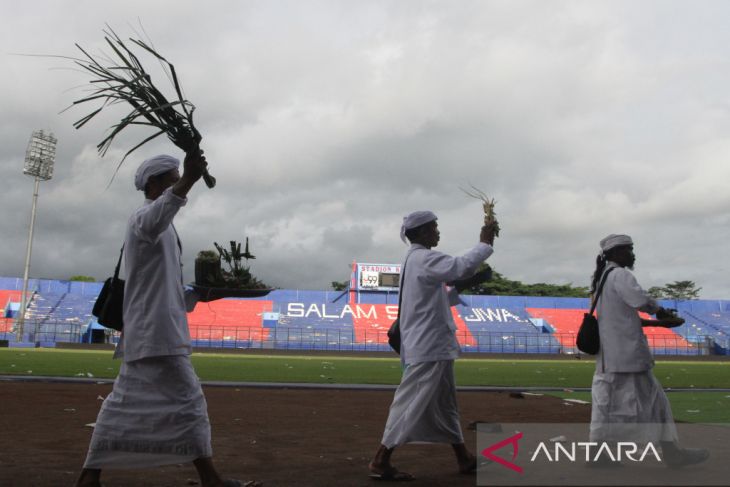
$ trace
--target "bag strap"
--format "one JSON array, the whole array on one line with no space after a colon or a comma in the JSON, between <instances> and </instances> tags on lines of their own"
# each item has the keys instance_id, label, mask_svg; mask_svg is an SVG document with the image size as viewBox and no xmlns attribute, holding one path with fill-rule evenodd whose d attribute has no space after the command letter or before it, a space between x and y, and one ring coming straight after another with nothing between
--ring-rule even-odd
<instances>
[{"instance_id":1,"label":"bag strap","mask_svg":"<svg viewBox=\"0 0 730 487\"><path fill-rule=\"evenodd\" d=\"M124 243L121 249L120 254L117 265L116 265L114 273L114 280L115 282L118 278L120 270L124 248Z\"/></svg>"},{"instance_id":2,"label":"bag strap","mask_svg":"<svg viewBox=\"0 0 730 487\"><path fill-rule=\"evenodd\" d=\"M399 290L398 314L398 320L400 320L400 316L402 300L403 292L403 285L405 281L405 272L407 261L411 254L412 254L412 250L406 257L406 258L403 264L401 275L401 280Z\"/></svg>"},{"instance_id":3,"label":"bag strap","mask_svg":"<svg viewBox=\"0 0 730 487\"><path fill-rule=\"evenodd\" d=\"M605 271L597 289L595 297L591 306L589 314L593 314L597 305L598 300L601 294L608 275L616 267L612 267Z\"/></svg>"}]
</instances>

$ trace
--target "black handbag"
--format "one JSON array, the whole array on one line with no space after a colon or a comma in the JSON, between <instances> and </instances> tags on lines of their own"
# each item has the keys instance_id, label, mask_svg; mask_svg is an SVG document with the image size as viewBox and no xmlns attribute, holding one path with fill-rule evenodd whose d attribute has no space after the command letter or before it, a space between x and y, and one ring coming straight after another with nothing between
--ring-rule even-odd
<instances>
[{"instance_id":1,"label":"black handbag","mask_svg":"<svg viewBox=\"0 0 730 487\"><path fill-rule=\"evenodd\" d=\"M610 268L605 272L597 290L589 313L585 313L576 338L576 347L582 352L591 355L596 355L600 349L600 338L597 318L594 313L597 303L608 275L614 268Z\"/></svg>"},{"instance_id":2,"label":"black handbag","mask_svg":"<svg viewBox=\"0 0 730 487\"><path fill-rule=\"evenodd\" d=\"M123 311L124 291L125 281L118 278L124 247L122 246L119 259L114 272L114 276L107 279L104 284L96 300L91 313L97 318L98 323L106 327L118 331L122 331L123 327Z\"/></svg>"},{"instance_id":3,"label":"black handbag","mask_svg":"<svg viewBox=\"0 0 730 487\"><path fill-rule=\"evenodd\" d=\"M403 285L405 277L405 268L408 257L403 266L401 284L399 291L398 314L396 319L390 327L387 333L388 339L388 343L393 350L400 355L401 342L400 325L400 315L403 292Z\"/></svg>"}]
</instances>

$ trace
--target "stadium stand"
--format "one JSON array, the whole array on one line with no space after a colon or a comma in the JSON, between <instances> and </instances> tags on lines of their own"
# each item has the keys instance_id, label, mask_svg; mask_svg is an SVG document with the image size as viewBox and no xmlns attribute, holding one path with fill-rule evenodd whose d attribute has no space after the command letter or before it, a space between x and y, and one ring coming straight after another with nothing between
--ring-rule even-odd
<instances>
[{"instance_id":1,"label":"stadium stand","mask_svg":"<svg viewBox=\"0 0 730 487\"><path fill-rule=\"evenodd\" d=\"M275 290L263 299L228 299L199 304L188 317L194 346L346 350L389 350L386 333L397 314L398 292L343 292L303 290ZM465 352L575 353L574 339L588 304L588 299L575 298L480 296L461 296L466 303L452 308L459 342ZM91 310L102 283L32 280L29 287L33 291L26 317L26 339L50 346L58 341L74 341L89 340L89 325L92 321ZM657 354L696 354L713 353L730 354L730 301L695 300L682 302L662 302L663 306L677 309L687 323L675 329L645 328L650 345ZM0 339L15 339L10 332L13 325L13 307L18 308L22 278L0 278L0 302L3 312L0 322Z\"/></svg>"},{"instance_id":2,"label":"stadium stand","mask_svg":"<svg viewBox=\"0 0 730 487\"><path fill-rule=\"evenodd\" d=\"M685 311L681 314L685 317L685 323L682 327L690 329L694 337L711 337L717 349L715 353L730 354L730 312L726 311L706 311L698 310L696 311ZM689 330L686 336L692 336Z\"/></svg>"},{"instance_id":3,"label":"stadium stand","mask_svg":"<svg viewBox=\"0 0 730 487\"><path fill-rule=\"evenodd\" d=\"M33 332L35 341L44 343L67 342L78 342L81 338L82 326L87 324L92 319L91 312L96 297L81 294L45 292L35 292L31 301L26 317L26 322L30 326L26 329Z\"/></svg>"},{"instance_id":4,"label":"stadium stand","mask_svg":"<svg viewBox=\"0 0 730 487\"><path fill-rule=\"evenodd\" d=\"M188 322L192 341L194 345L208 344L208 346L227 347L250 347L269 340L269 330L263 326L263 313L272 310L272 302L264 300L234 299L225 299L204 303L198 303L193 311L188 314Z\"/></svg>"},{"instance_id":5,"label":"stadium stand","mask_svg":"<svg viewBox=\"0 0 730 487\"><path fill-rule=\"evenodd\" d=\"M10 332L14 323L14 318L18 311L19 305L21 298L21 291L11 290L0 290L0 338L6 339L4 335Z\"/></svg>"},{"instance_id":6,"label":"stadium stand","mask_svg":"<svg viewBox=\"0 0 730 487\"><path fill-rule=\"evenodd\" d=\"M356 314L361 312L356 306L352 307L346 303L308 302L277 302L275 310L279 315L278 321L274 325L274 342L271 347L289 349L351 349L355 341L355 337L353 321Z\"/></svg>"},{"instance_id":7,"label":"stadium stand","mask_svg":"<svg viewBox=\"0 0 730 487\"><path fill-rule=\"evenodd\" d=\"M513 353L555 353L560 350L559 343L549 334L543 334L544 326L534 323L524 309L515 308L485 307L472 307L459 305L451 309L455 311L455 321L459 330L467 330L466 334L457 333L459 337L462 348L466 351L491 352L496 353L503 352L508 350Z\"/></svg>"}]
</instances>

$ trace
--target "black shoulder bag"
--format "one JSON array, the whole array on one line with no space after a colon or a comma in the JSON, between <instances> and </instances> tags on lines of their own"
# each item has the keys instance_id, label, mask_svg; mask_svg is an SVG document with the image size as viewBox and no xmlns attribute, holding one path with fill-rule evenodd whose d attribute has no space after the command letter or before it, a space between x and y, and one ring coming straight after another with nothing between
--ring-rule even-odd
<instances>
[{"instance_id":1,"label":"black shoulder bag","mask_svg":"<svg viewBox=\"0 0 730 487\"><path fill-rule=\"evenodd\" d=\"M594 313L597 303L608 275L614 268L610 268L604 274L599 285L589 312L585 314L576 338L576 346L582 352L591 355L597 354L600 348L600 338L598 326L598 321Z\"/></svg>"},{"instance_id":2,"label":"black shoulder bag","mask_svg":"<svg viewBox=\"0 0 730 487\"><path fill-rule=\"evenodd\" d=\"M393 350L400 355L401 342L400 325L400 316L403 292L403 285L405 281L405 270L408 258L407 257L402 270L401 286L399 290L398 315L396 319L392 324L387 333L388 339L388 343Z\"/></svg>"},{"instance_id":3,"label":"black shoulder bag","mask_svg":"<svg viewBox=\"0 0 730 487\"><path fill-rule=\"evenodd\" d=\"M114 276L106 280L96 301L93 308L92 313L100 324L104 326L121 332L123 328L123 311L124 291L125 281L118 278L124 249L122 245L119 259L114 272Z\"/></svg>"}]
</instances>

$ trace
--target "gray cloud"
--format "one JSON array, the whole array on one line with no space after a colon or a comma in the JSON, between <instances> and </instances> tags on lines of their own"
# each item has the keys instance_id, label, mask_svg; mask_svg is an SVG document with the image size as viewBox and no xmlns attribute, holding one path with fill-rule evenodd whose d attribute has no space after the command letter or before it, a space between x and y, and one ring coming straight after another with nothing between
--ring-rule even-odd
<instances>
[{"instance_id":1,"label":"gray cloud","mask_svg":"<svg viewBox=\"0 0 730 487\"><path fill-rule=\"evenodd\" d=\"M215 242L251 238L254 274L280 287L327 288L332 280L346 280L351 261L398 262L405 248L398 238L401 215L419 207L439 213L443 252L460 253L476 241L481 218L479 203L466 197L458 188L473 183L495 197L503 229L492 264L502 273L524 281L587 284L601 237L610 232L631 232L637 243L637 276L646 287L684 279L695 280L708 298L727 298L729 167L725 162L730 121L727 4L720 2L478 2L292 2L209 2L203 7L176 2L74 2L74 9L50 0L32 4L8 3L1 40L6 52L76 55L75 42L98 52L105 21L126 38L140 19L158 49L175 63L187 94L195 103L205 151L220 185L212 191L196 186L176 222L184 242L186 276L191 280L194 254ZM180 153L162 138L145 147L124 163L111 186L105 189L124 151L142 138L142 132L123 134L103 160L94 148L112 122L127 110L119 107L78 132L70 124L93 107L60 112L83 93L87 78L62 60L3 54L5 74L0 80L3 114L0 122L3 223L0 275L22 276L33 180L21 174L25 145L32 129L51 128L60 139L54 180L42 183L31 276L62 279L76 273L105 278L113 267L129 213L142 201L130 182L138 161L154 153Z\"/></svg>"}]
</instances>

